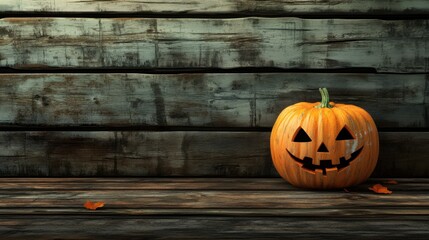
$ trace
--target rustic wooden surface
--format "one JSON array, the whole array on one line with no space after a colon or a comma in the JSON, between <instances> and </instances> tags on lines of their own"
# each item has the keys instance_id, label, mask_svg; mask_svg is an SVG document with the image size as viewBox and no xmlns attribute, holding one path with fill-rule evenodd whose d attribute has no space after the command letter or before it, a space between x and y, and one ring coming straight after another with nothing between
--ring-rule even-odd
<instances>
[{"instance_id":1,"label":"rustic wooden surface","mask_svg":"<svg viewBox=\"0 0 429 240\"><path fill-rule=\"evenodd\" d=\"M372 19L310 19L288 18L255 18L220 19L114 18L5 18L0 20L0 67L9 67L21 69L72 68L120 68L124 69L137 68L142 69L165 68L169 69L192 68L216 68L261 67L332 69L353 67L372 68L380 72L428 72L429 66L428 34L427 27L429 23L427 19L389 21Z\"/></svg>"},{"instance_id":2,"label":"rustic wooden surface","mask_svg":"<svg viewBox=\"0 0 429 240\"><path fill-rule=\"evenodd\" d=\"M0 123L4 126L14 125L65 126L126 126L130 127L155 126L232 127L271 127L281 110L287 106L301 101L318 102L321 98L317 89L322 86L329 89L332 101L357 105L367 110L373 117L379 128L394 127L422 128L429 127L429 120L426 113L428 106L426 87L429 78L427 74L412 74L408 75L388 74L304 73L234 73L230 74L0 74Z\"/></svg>"},{"instance_id":3,"label":"rustic wooden surface","mask_svg":"<svg viewBox=\"0 0 429 240\"><path fill-rule=\"evenodd\" d=\"M379 127L392 132L380 132L380 159L373 176L394 177L429 177L429 132L407 132L424 131L429 127L426 96L429 67L428 26L429 3L425 0L331 0L325 1L267 0L170 1L140 0L0 0L0 127L0 232L0 239L298 239L426 239L429 235L429 179L398 179L398 185L388 185L393 195L378 195L368 191L368 186L388 179L373 179L362 185L345 190L317 192L293 188L278 177L271 163L268 129L282 108L298 101L318 101L317 87L328 87L334 100L363 106L373 115ZM107 206L96 211L85 210L82 205L86 200L105 201ZM130 72L192 72L196 70L207 74L124 74ZM275 68L303 71L312 70L305 73L259 73ZM228 74L214 74L218 69L242 68ZM76 70L83 70L94 74L71 74ZM340 67L346 71L363 73L338 74ZM81 176L92 178L52 178ZM206 176L239 178L201 178ZM92 131L80 131L84 125ZM107 176L128 178L93 178ZM163 178L129 178L134 176ZM21 178L30 176L50 178ZM36 70L47 74L33 74ZM117 69L123 74L112 74ZM323 74L314 71L332 72Z\"/></svg>"},{"instance_id":4,"label":"rustic wooden surface","mask_svg":"<svg viewBox=\"0 0 429 240\"><path fill-rule=\"evenodd\" d=\"M96 239L130 239L135 240L142 239L281 239L287 236L296 239L344 239L345 235L349 239L402 239L406 238L413 239L427 239L428 230L427 216L404 216L392 218L380 214L379 217L333 218L322 219L311 217L288 218L282 217L210 217L186 216L146 217L100 216L91 216L79 217L62 215L54 216L0 216L0 230L8 240L27 239L46 240L69 239L79 240Z\"/></svg>"},{"instance_id":5,"label":"rustic wooden surface","mask_svg":"<svg viewBox=\"0 0 429 240\"><path fill-rule=\"evenodd\" d=\"M79 13L125 13L178 14L256 14L267 15L290 14L347 14L351 15L364 14L378 15L397 14L423 14L429 12L429 6L426 0L346 0L313 1L291 0L284 0L280 1L276 0L243 0L239 1L233 0L218 0L214 1L200 0L163 1L155 0L123 0L119 1L111 0L87 0L85 1L73 0L2 0L0 7L0 12L22 12L26 13L39 12L66 13L72 12Z\"/></svg>"},{"instance_id":6,"label":"rustic wooden surface","mask_svg":"<svg viewBox=\"0 0 429 240\"><path fill-rule=\"evenodd\" d=\"M31 178L1 178L0 183L0 238L8 239L139 239L143 237L153 239L278 239L287 236L292 238L318 239L322 238L343 239L345 235L349 239L400 239L404 237L415 239L425 239L429 233L429 190L428 179L397 179L398 185L385 184L394 192L390 195L381 195L370 192L367 188L376 183L384 183L387 179L373 179L346 192L342 189L331 191L308 191L294 188L279 178L239 178L214 179L200 178L139 178L115 179L85 178L75 179L65 178L57 179ZM105 201L105 207L95 211L90 211L83 208L83 204L86 200Z\"/></svg>"},{"instance_id":7,"label":"rustic wooden surface","mask_svg":"<svg viewBox=\"0 0 429 240\"><path fill-rule=\"evenodd\" d=\"M70 131L43 131L37 132L29 131L9 132L0 132L0 176L7 176L59 176L63 177L96 176L167 176L260 177L278 176L272 165L269 147L269 132L234 132L202 131L129 131L125 132L103 131L84 131L80 132ZM378 177L426 177L429 171L428 156L429 133L424 132L381 132L380 136L381 148L379 161L373 176Z\"/></svg>"}]
</instances>

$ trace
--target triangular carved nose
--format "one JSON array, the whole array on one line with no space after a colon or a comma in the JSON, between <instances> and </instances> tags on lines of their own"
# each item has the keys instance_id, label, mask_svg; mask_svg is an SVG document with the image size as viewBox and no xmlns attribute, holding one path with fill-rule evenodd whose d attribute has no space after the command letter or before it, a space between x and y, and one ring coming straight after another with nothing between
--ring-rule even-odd
<instances>
[{"instance_id":1,"label":"triangular carved nose","mask_svg":"<svg viewBox=\"0 0 429 240\"><path fill-rule=\"evenodd\" d=\"M320 152L329 152L327 148L323 142L319 147L317 151Z\"/></svg>"}]
</instances>

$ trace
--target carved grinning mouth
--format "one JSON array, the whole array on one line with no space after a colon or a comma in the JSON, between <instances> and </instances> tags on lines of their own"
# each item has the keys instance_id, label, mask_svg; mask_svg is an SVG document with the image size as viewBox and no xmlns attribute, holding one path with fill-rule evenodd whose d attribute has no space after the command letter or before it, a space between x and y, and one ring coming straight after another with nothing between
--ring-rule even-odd
<instances>
[{"instance_id":1,"label":"carved grinning mouth","mask_svg":"<svg viewBox=\"0 0 429 240\"><path fill-rule=\"evenodd\" d=\"M289 154L301 167L310 171L315 172L316 169L320 169L323 171L323 175L326 175L326 169L328 169L337 168L337 172L338 171L348 166L349 166L350 162L351 162L356 159L362 150L363 146L361 148L352 153L350 158L346 160L344 156L340 158L340 163L335 165L333 165L331 160L320 160L320 165L314 165L312 162L313 159L309 157L305 157L304 159L301 159L295 156L290 152L286 149Z\"/></svg>"}]
</instances>

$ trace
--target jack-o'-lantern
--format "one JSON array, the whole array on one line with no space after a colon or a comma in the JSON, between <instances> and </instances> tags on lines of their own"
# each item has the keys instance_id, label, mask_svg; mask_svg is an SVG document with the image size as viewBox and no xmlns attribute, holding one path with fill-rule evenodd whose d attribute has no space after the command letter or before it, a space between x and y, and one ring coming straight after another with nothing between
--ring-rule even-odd
<instances>
[{"instance_id":1,"label":"jack-o'-lantern","mask_svg":"<svg viewBox=\"0 0 429 240\"><path fill-rule=\"evenodd\" d=\"M275 168L282 177L294 186L315 189L321 189L344 188L364 182L371 174L376 166L379 150L379 141L376 126L368 112L354 105L338 104L329 101L328 91L324 88L319 90L322 96L322 101L315 103L301 102L285 108L278 117L271 132L270 145L272 158Z\"/></svg>"}]
</instances>

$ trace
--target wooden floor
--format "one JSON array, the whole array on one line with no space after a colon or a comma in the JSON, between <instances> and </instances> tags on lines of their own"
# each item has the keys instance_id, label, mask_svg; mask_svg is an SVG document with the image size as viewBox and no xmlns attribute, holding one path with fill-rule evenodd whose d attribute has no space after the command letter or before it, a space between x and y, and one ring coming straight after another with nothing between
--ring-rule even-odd
<instances>
[{"instance_id":1,"label":"wooden floor","mask_svg":"<svg viewBox=\"0 0 429 240\"><path fill-rule=\"evenodd\" d=\"M0 239L279 239L293 238L318 239L322 238L337 239L351 238L358 239L400 239L404 237L412 239L426 239L429 235L429 179L397 179L399 184L393 185L386 184L394 193L390 195L379 195L368 190L368 186L375 183L384 183L384 179L373 179L362 185L348 190L322 191L309 191L297 189L276 178L112 178L0 178ZM94 211L86 210L82 204L87 200L106 202L105 207Z\"/></svg>"}]
</instances>

